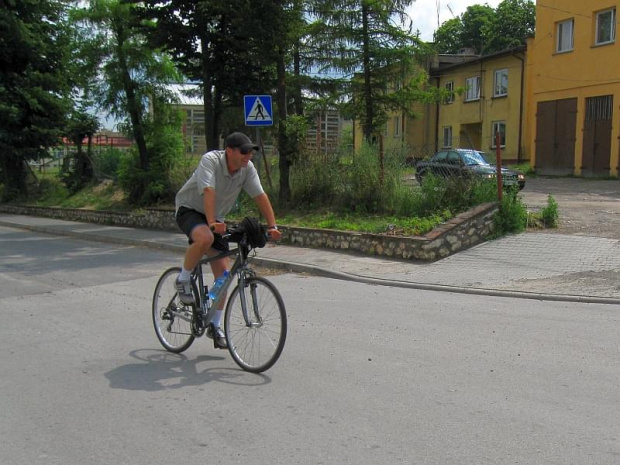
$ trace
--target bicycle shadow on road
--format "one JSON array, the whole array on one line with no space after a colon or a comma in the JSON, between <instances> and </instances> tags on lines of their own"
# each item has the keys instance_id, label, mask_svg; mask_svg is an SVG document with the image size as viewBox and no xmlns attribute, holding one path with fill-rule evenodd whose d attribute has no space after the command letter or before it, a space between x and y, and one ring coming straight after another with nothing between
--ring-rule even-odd
<instances>
[{"instance_id":1,"label":"bicycle shadow on road","mask_svg":"<svg viewBox=\"0 0 620 465\"><path fill-rule=\"evenodd\" d=\"M108 380L111 388L116 389L147 391L151 392L195 386L199 386L214 382L218 382L244 386L254 386L270 384L271 378L263 374L254 374L246 372L238 368L209 367L209 363L222 360L226 357L202 355L194 358L189 358L182 354L175 354L162 350L142 349L130 352L130 356L141 362L120 366L103 374Z\"/></svg>"}]
</instances>

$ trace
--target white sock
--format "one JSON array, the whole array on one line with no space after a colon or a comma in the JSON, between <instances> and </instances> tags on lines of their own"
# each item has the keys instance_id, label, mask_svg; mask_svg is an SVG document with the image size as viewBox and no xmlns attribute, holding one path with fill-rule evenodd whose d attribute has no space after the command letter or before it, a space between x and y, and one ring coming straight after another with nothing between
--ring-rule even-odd
<instances>
[{"instance_id":1,"label":"white sock","mask_svg":"<svg viewBox=\"0 0 620 465\"><path fill-rule=\"evenodd\" d=\"M211 320L211 323L216 327L214 328L219 328L221 325L221 321L223 313L223 310L216 310L214 313L214 315Z\"/></svg>"},{"instance_id":2,"label":"white sock","mask_svg":"<svg viewBox=\"0 0 620 465\"><path fill-rule=\"evenodd\" d=\"M182 281L189 281L191 277L191 270L187 270L183 267L180 274L179 275L179 280Z\"/></svg>"}]
</instances>

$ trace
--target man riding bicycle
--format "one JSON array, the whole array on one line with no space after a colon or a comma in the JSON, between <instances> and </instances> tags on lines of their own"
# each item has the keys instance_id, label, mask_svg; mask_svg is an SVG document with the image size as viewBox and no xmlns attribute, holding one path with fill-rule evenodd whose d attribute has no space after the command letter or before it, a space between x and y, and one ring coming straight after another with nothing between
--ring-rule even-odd
<instances>
[{"instance_id":1,"label":"man riding bicycle","mask_svg":"<svg viewBox=\"0 0 620 465\"><path fill-rule=\"evenodd\" d=\"M193 304L195 300L190 281L192 271L196 266L203 255L213 256L219 253L228 251L228 242L221 237L226 231L225 217L234 206L238 196L242 189L254 200L267 223L270 240L279 240L282 234L277 228L274 212L270 201L263 189L256 169L251 161L254 151L260 149L244 133L234 132L225 138L225 149L210 151L203 155L197 169L175 196L176 221L182 231L188 236L190 244L186 251L181 272L177 278L176 285L180 300L186 304ZM207 336L213 339L217 346L223 349L227 348L226 338L221 328L221 321L225 299L222 298L208 329ZM228 262L226 258L211 261L211 266L215 279L223 275L228 269Z\"/></svg>"}]
</instances>

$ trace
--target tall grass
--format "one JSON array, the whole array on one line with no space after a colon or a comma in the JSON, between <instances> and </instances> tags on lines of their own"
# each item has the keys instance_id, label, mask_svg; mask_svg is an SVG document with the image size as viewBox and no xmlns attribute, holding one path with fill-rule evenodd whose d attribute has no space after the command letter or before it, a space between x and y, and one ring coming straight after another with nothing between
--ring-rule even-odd
<instances>
[{"instance_id":1,"label":"tall grass","mask_svg":"<svg viewBox=\"0 0 620 465\"><path fill-rule=\"evenodd\" d=\"M429 176L421 187L406 181L406 173L411 170L405 166L408 151L406 147L398 147L385 152L382 172L380 165L378 151L376 147L366 145L353 155L344 156L339 152L331 157L306 156L293 166L291 177L292 204L298 209L315 209L320 208L360 215L388 215L402 218L439 216L443 217L458 213L478 204L496 199L496 188L493 183L471 180L434 178Z\"/></svg>"}]
</instances>

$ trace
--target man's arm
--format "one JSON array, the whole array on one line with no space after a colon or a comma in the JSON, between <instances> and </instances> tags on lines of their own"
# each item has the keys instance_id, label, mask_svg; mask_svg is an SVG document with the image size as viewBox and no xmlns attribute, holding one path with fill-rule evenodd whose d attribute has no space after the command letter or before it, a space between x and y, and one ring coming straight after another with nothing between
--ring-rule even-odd
<instances>
[{"instance_id":1,"label":"man's arm","mask_svg":"<svg viewBox=\"0 0 620 465\"><path fill-rule=\"evenodd\" d=\"M262 215L265 219L267 223L268 231L269 235L272 240L279 240L281 237L281 232L277 228L274 212L270 201L266 193L262 193L255 197L254 199Z\"/></svg>"},{"instance_id":2,"label":"man's arm","mask_svg":"<svg viewBox=\"0 0 620 465\"><path fill-rule=\"evenodd\" d=\"M216 214L216 196L215 189L208 187L203 190L204 198L205 215L212 231L218 234L226 234L226 223L217 223Z\"/></svg>"}]
</instances>

